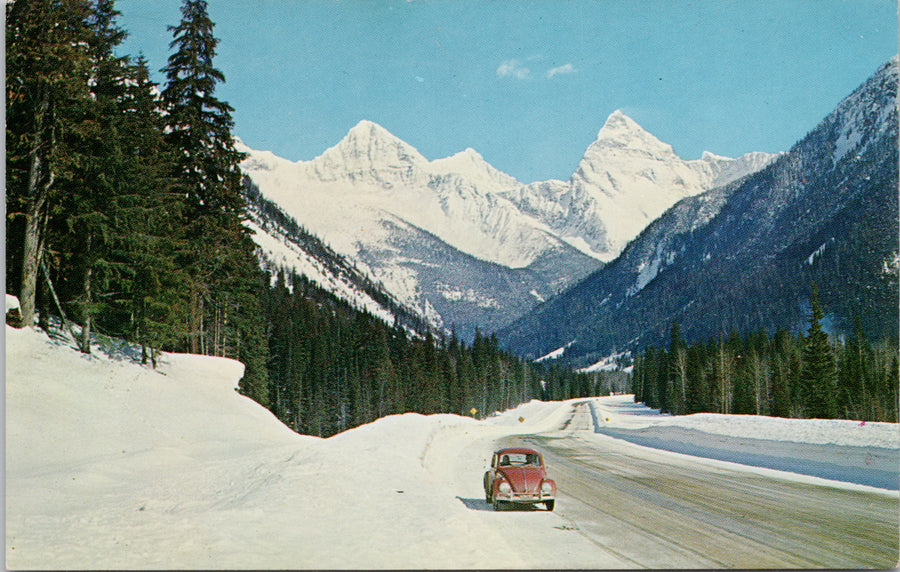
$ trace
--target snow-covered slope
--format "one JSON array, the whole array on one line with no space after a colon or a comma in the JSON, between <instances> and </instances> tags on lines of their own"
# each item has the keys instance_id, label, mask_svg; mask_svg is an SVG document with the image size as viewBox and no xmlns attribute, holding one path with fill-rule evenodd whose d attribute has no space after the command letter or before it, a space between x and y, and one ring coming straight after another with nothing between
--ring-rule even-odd
<instances>
[{"instance_id":1,"label":"snow-covered slope","mask_svg":"<svg viewBox=\"0 0 900 572\"><path fill-rule=\"evenodd\" d=\"M429 161L417 150L372 121L361 121L338 143L311 161L290 162L269 152L237 146L249 156L241 166L264 196L341 254L349 257L407 306L417 308L435 324L456 325L464 337L477 327L490 332L574 283L616 255L632 237L677 200L756 169L774 156L762 153L731 159L707 154L699 161L685 161L621 112L612 113L569 182L550 181L525 185L490 165L472 148L448 157Z\"/></svg>"},{"instance_id":2,"label":"snow-covered slope","mask_svg":"<svg viewBox=\"0 0 900 572\"><path fill-rule=\"evenodd\" d=\"M253 239L263 256L277 268L295 272L300 275L305 275L315 284L349 303L354 307L370 313L388 323L393 323L394 315L371 296L334 272L319 260L277 231L264 229L251 220L246 225L253 233Z\"/></svg>"},{"instance_id":3,"label":"snow-covered slope","mask_svg":"<svg viewBox=\"0 0 900 572\"><path fill-rule=\"evenodd\" d=\"M353 307L369 313L391 325L400 325L414 335L424 335L427 328L439 328L441 324L429 322L430 317L405 306L371 277L359 270L354 263L330 248L318 238L307 231L275 204L261 196L257 188L252 184L245 184L245 196L248 202L249 219L244 223L251 231L252 240L256 243L263 267L272 272L272 281L276 280L280 272L293 273L304 276L314 284L348 303Z\"/></svg>"},{"instance_id":4,"label":"snow-covered slope","mask_svg":"<svg viewBox=\"0 0 900 572\"><path fill-rule=\"evenodd\" d=\"M495 568L613 568L623 565L613 554L566 527L564 503L554 512L493 513L481 496L481 477L496 441L508 435L557 431L569 418L575 402L531 402L483 421L450 415L398 414L324 440L293 433L264 408L233 391L244 368L239 362L220 358L165 353L159 373L130 362L124 354L107 355L99 348L88 358L63 341L53 341L38 331L6 327L6 566L11 569L373 569ZM744 423L756 438L771 439L766 452L777 456L782 439L822 441L897 450L896 424L790 421L755 418ZM599 401L606 424L623 429L659 424L674 428L680 421L615 397ZM736 429L733 416L689 416L689 427L711 436Z\"/></svg>"},{"instance_id":5,"label":"snow-covered slope","mask_svg":"<svg viewBox=\"0 0 900 572\"><path fill-rule=\"evenodd\" d=\"M497 562L516 567L608 568L614 561L581 536L563 531L564 518L551 513L522 514L522 520L470 508L465 502L477 488L494 440L506 435L555 428L568 416L569 404L533 404L511 419L507 416L484 422L451 415L422 416L417 414L391 416L325 440L293 433L262 407L233 391L244 367L230 359L164 354L160 373L138 366L120 355L85 357L64 342L53 342L39 332L7 328L6 449L6 565L12 569L360 569L486 568ZM529 541L539 534L550 546ZM459 478L467 485L460 496ZM515 420L527 414L528 424Z\"/></svg>"},{"instance_id":6,"label":"snow-covered slope","mask_svg":"<svg viewBox=\"0 0 900 572\"><path fill-rule=\"evenodd\" d=\"M900 56L896 55L868 82L874 84L865 89L859 89L844 100L826 120L831 122L833 145L832 161L836 164L849 155L858 160L864 156L872 144L876 143L897 126L896 106L885 105L885 99L892 94L896 97L897 68Z\"/></svg>"}]
</instances>

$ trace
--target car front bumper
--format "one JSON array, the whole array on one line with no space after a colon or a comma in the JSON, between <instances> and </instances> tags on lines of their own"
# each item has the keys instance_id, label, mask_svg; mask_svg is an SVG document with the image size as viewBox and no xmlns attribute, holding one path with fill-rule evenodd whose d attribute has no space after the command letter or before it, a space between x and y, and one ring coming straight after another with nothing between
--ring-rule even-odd
<instances>
[{"instance_id":1,"label":"car front bumper","mask_svg":"<svg viewBox=\"0 0 900 572\"><path fill-rule=\"evenodd\" d=\"M555 495L542 493L518 493L514 492L510 493L505 493L497 492L494 496L494 500L502 501L524 503L533 503L542 502L550 500L555 500Z\"/></svg>"}]
</instances>

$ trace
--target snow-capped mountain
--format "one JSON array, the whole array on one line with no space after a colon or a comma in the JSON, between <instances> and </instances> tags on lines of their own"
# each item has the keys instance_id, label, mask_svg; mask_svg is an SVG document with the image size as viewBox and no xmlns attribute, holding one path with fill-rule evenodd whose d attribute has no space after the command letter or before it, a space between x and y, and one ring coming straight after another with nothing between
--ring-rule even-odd
<instances>
[{"instance_id":1,"label":"snow-capped mountain","mask_svg":"<svg viewBox=\"0 0 900 572\"><path fill-rule=\"evenodd\" d=\"M614 351L621 351L664 340L673 321L678 321L684 336L698 339L779 326L800 331L805 328L811 285L816 284L831 327L849 332L855 315L872 338L895 335L898 327L898 266L897 57L893 58L847 98L791 150L759 172L679 202L641 232L617 258L567 292L541 306L497 334L502 344L524 355L543 356L567 344L566 357L584 366Z\"/></svg>"},{"instance_id":2,"label":"snow-capped mountain","mask_svg":"<svg viewBox=\"0 0 900 572\"><path fill-rule=\"evenodd\" d=\"M339 143L311 161L292 162L265 151L254 151L239 142L239 149L249 155L241 167L264 196L372 278L405 305L415 308L436 327L455 327L463 337L471 335L476 327L491 332L588 275L614 256L639 231L678 199L699 193L723 181L746 174L775 156L759 153L733 160L708 154L698 161L682 161L672 150L619 111L611 115L570 180L524 184L495 168L471 148L446 158L429 160L407 143L371 121L360 121Z\"/></svg>"},{"instance_id":3,"label":"snow-capped mountain","mask_svg":"<svg viewBox=\"0 0 900 572\"><path fill-rule=\"evenodd\" d=\"M630 240L677 201L728 183L763 168L779 155L755 151L734 159L705 152L700 160L686 161L677 156L672 147L653 136L621 111L615 111L609 117L595 140L588 148L569 181L546 181L520 187L508 194L520 207L546 224L564 238L600 260L607 261L615 258Z\"/></svg>"},{"instance_id":4,"label":"snow-capped mountain","mask_svg":"<svg viewBox=\"0 0 900 572\"><path fill-rule=\"evenodd\" d=\"M264 193L310 230L344 253L353 253L356 241L377 242L375 237L365 235L371 232L383 239L382 219L397 219L434 235L449 245L478 258L512 268L524 268L549 249L565 248L565 244L540 224L522 213L509 201L499 195L497 191L519 185L515 179L494 169L474 151L465 151L452 157L430 162L415 149L376 124L364 120L350 130L342 141L311 161L294 163L244 148L250 155L242 167Z\"/></svg>"},{"instance_id":5,"label":"snow-capped mountain","mask_svg":"<svg viewBox=\"0 0 900 572\"><path fill-rule=\"evenodd\" d=\"M458 334L469 337L477 326L486 332L529 310L536 302L550 297L598 267L600 263L564 242L538 221L526 215L497 191L520 184L514 178L497 171L471 149L445 159L430 162L416 150L373 122L363 121L352 129L342 141L312 161L292 163L267 152L256 152L239 143L239 148L250 155L241 166L265 198L272 201L337 252L352 259L358 269L395 296L400 303L414 308L436 328L458 327Z\"/></svg>"}]
</instances>

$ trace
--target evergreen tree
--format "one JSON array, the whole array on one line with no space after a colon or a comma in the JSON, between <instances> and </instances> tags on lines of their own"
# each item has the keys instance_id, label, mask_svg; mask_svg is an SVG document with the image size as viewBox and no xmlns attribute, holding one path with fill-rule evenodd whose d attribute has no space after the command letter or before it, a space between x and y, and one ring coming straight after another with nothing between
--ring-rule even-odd
<instances>
[{"instance_id":1,"label":"evergreen tree","mask_svg":"<svg viewBox=\"0 0 900 572\"><path fill-rule=\"evenodd\" d=\"M789 332L783 328L779 328L774 337L772 345L772 366L770 415L778 417L789 417L791 410L792 377L795 366L793 365L794 343Z\"/></svg>"},{"instance_id":2,"label":"evergreen tree","mask_svg":"<svg viewBox=\"0 0 900 572\"><path fill-rule=\"evenodd\" d=\"M90 341L96 316L102 312L104 292L121 268L110 259L108 242L120 231L115 226L116 217L112 212L117 206L116 196L121 190L123 134L120 130L124 114L122 108L125 90L126 58L117 57L113 51L127 36L115 21L120 12L115 10L113 0L95 0L86 24L90 32L89 52L91 68L90 89L92 97L83 107L86 129L81 131L79 150L84 157L72 170L73 175L64 205L67 212L67 225L59 234L72 258L71 268L74 272L72 289L77 293L77 315L82 326L79 344L83 352L90 353Z\"/></svg>"},{"instance_id":3,"label":"evergreen tree","mask_svg":"<svg viewBox=\"0 0 900 572\"><path fill-rule=\"evenodd\" d=\"M173 173L176 190L186 197L184 220L187 226L186 237L190 246L183 263L190 271L190 348L193 353L215 353L217 341L206 339L208 325L203 322L207 313L214 314L220 301L214 297L239 266L241 222L245 215L238 165L243 156L235 150L231 130L233 123L230 105L215 98L215 86L226 78L213 65L218 40L213 36L213 24L208 15L206 2L202 0L184 0L180 25L168 27L175 37L169 46L175 49L163 71L166 75L167 81L163 94L168 114L168 142L177 152Z\"/></svg>"},{"instance_id":4,"label":"evergreen tree","mask_svg":"<svg viewBox=\"0 0 900 572\"><path fill-rule=\"evenodd\" d=\"M862 323L858 315L855 315L853 332L842 351L840 363L839 395L846 408L845 414L850 418L866 419L871 418L872 412L865 407L870 404L870 398L874 389L872 381L872 363L874 359L872 349L865 338L862 329Z\"/></svg>"},{"instance_id":5,"label":"evergreen tree","mask_svg":"<svg viewBox=\"0 0 900 572\"><path fill-rule=\"evenodd\" d=\"M821 324L824 314L819 303L818 290L814 285L812 290L810 323L803 351L803 357L800 376L800 382L805 416L812 418L834 418L836 414L836 383L837 373L834 355L828 336L823 330Z\"/></svg>"},{"instance_id":6,"label":"evergreen tree","mask_svg":"<svg viewBox=\"0 0 900 572\"><path fill-rule=\"evenodd\" d=\"M54 247L47 233L48 227L65 216L61 205L67 191L72 192L85 147L84 138L96 133L89 111L94 102L88 85L92 72L90 45L93 39L87 24L90 8L86 0L17 0L6 4L6 77L7 97L6 118L8 243L7 252L7 268L13 273L11 283L17 283L23 321L26 326L33 325L38 280L44 261L44 250Z\"/></svg>"},{"instance_id":7,"label":"evergreen tree","mask_svg":"<svg viewBox=\"0 0 900 572\"><path fill-rule=\"evenodd\" d=\"M687 406L688 368L686 345L681 335L679 322L675 321L672 325L670 333L670 341L668 355L668 376L665 394L667 397L666 410L676 415L685 413Z\"/></svg>"},{"instance_id":8,"label":"evergreen tree","mask_svg":"<svg viewBox=\"0 0 900 572\"><path fill-rule=\"evenodd\" d=\"M112 215L116 232L110 254L123 269L118 275L118 295L109 304L109 319L127 329L127 336L142 346L144 358L154 358L159 349L177 349L187 333L178 319L186 313L186 274L180 264L186 244L180 239L183 207L182 197L173 191L170 178L175 155L164 139L164 121L155 84L151 81L145 58L141 55L128 69L120 131L123 141L120 149L119 184Z\"/></svg>"},{"instance_id":9,"label":"evergreen tree","mask_svg":"<svg viewBox=\"0 0 900 572\"><path fill-rule=\"evenodd\" d=\"M695 343L688 350L687 358L688 368L688 381L686 413L694 413L712 411L711 392L711 374L708 365L710 361L707 354L707 345L702 343Z\"/></svg>"},{"instance_id":10,"label":"evergreen tree","mask_svg":"<svg viewBox=\"0 0 900 572\"><path fill-rule=\"evenodd\" d=\"M168 114L168 141L177 152L173 174L175 189L186 197L183 215L187 248L180 266L187 269L189 307L187 319L189 334L188 344L191 352L236 357L243 360L247 368L240 388L242 392L263 404L268 403L266 368L251 364L261 364L267 352L262 332L258 324L261 273L254 253L255 247L243 222L247 218L239 163L244 156L234 148L232 107L215 97L215 86L226 78L213 64L218 41L213 34L214 24L208 16L206 0L185 0L181 9L182 19L179 25L169 28L174 38L169 46L175 50L163 71L168 79L163 94Z\"/></svg>"}]
</instances>

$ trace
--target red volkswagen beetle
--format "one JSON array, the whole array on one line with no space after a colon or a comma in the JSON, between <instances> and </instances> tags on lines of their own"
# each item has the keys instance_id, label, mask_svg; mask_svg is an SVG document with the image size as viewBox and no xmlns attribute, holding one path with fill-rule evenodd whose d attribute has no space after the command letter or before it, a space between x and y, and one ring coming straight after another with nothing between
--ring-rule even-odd
<instances>
[{"instance_id":1,"label":"red volkswagen beetle","mask_svg":"<svg viewBox=\"0 0 900 572\"><path fill-rule=\"evenodd\" d=\"M536 504L543 503L550 512L554 509L556 494L556 483L547 477L542 455L533 449L523 448L507 448L496 451L493 455L491 467L484 475L484 488L486 501L493 505L494 510L500 510L503 503L519 503Z\"/></svg>"}]
</instances>

